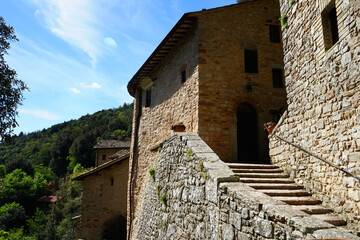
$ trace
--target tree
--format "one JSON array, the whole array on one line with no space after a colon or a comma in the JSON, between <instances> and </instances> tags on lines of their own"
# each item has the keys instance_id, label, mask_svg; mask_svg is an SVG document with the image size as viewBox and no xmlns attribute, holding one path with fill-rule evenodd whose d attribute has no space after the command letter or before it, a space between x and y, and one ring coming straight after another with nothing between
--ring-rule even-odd
<instances>
[{"instance_id":1,"label":"tree","mask_svg":"<svg viewBox=\"0 0 360 240\"><path fill-rule=\"evenodd\" d=\"M17 41L14 31L13 27L7 25L2 17L0 17L0 141L6 140L10 135L15 127L18 125L16 119L15 119L18 113L17 108L23 99L23 91L28 89L25 83L17 78L16 71L10 68L3 57L7 54L10 47L10 41Z\"/></svg>"}]
</instances>

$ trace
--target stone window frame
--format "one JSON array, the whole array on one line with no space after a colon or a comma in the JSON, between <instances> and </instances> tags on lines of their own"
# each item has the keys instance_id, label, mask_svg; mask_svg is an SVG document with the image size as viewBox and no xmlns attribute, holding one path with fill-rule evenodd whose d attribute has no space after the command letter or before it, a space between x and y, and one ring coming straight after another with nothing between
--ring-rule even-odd
<instances>
[{"instance_id":1,"label":"stone window frame","mask_svg":"<svg viewBox=\"0 0 360 240\"><path fill-rule=\"evenodd\" d=\"M327 1L327 3L324 7L321 12L321 18L323 34L323 38L325 51L329 50L331 48L337 43L339 42L340 38L339 30L338 11L335 0L330 0L332 1Z\"/></svg>"}]
</instances>

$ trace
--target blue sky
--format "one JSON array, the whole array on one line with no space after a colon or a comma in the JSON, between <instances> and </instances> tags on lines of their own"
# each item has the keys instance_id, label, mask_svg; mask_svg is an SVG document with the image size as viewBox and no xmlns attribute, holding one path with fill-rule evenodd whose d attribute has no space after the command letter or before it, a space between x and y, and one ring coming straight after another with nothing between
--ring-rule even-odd
<instances>
[{"instance_id":1,"label":"blue sky","mask_svg":"<svg viewBox=\"0 0 360 240\"><path fill-rule=\"evenodd\" d=\"M7 24L14 27L19 41L12 44L6 60L10 66L17 71L18 77L26 83L31 90L24 93L25 99L19 109L18 124L15 133L35 131L94 112L104 109L114 108L133 101L126 88L128 82L156 47L185 12L197 11L236 3L235 0L144 0L137 1L130 0L0 0L0 14L5 20Z\"/></svg>"}]
</instances>

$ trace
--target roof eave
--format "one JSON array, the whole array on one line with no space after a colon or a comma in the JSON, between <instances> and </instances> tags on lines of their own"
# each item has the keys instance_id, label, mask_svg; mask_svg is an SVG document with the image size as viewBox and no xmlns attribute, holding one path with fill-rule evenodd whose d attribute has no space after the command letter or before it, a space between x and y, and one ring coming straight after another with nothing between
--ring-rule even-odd
<instances>
[{"instance_id":1,"label":"roof eave","mask_svg":"<svg viewBox=\"0 0 360 240\"><path fill-rule=\"evenodd\" d=\"M136 86L140 83L141 79L147 76L167 55L177 44L187 33L190 30L197 19L197 17L189 15L192 13L185 13L179 20L171 30L162 41L145 62L136 73L129 82L127 86L129 92L131 96L135 97Z\"/></svg>"}]
</instances>

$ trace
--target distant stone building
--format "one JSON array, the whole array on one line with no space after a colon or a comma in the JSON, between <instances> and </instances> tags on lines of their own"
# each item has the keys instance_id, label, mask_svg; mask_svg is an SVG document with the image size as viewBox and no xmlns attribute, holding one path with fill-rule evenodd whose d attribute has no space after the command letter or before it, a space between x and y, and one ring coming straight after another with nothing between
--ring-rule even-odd
<instances>
[{"instance_id":1,"label":"distant stone building","mask_svg":"<svg viewBox=\"0 0 360 240\"><path fill-rule=\"evenodd\" d=\"M259 0L196 12L185 13L130 81L128 87L130 94L135 97L131 157L130 158L130 179L129 213L133 219L131 227L135 234L132 238L136 239L137 217L141 211L150 168L156 166L158 155L150 150L156 148L157 144L173 133L173 126L183 125L186 132L196 132L224 162L232 162L269 163L268 144L267 134L263 131L263 123L270 121L276 121L287 106L283 75L283 57L280 25L278 20L280 16L278 0Z\"/></svg>"},{"instance_id":2,"label":"distant stone building","mask_svg":"<svg viewBox=\"0 0 360 240\"><path fill-rule=\"evenodd\" d=\"M283 32L283 40L285 55L285 78L288 101L288 110L274 133L322 157L336 165L355 174L360 175L360 0L330 0L296 1L290 5L291 1L280 0L282 17L287 19L287 27ZM332 208L346 220L350 226L360 232L360 185L359 180L313 157L273 136L270 145L270 152L273 163L286 168L297 182L302 184L327 206Z\"/></svg>"},{"instance_id":3,"label":"distant stone building","mask_svg":"<svg viewBox=\"0 0 360 240\"><path fill-rule=\"evenodd\" d=\"M96 150L96 167L89 171L74 178L74 180L83 181L83 192L81 216L77 217L77 239L95 240L102 239L126 239L126 204L127 188L129 168L129 141L111 140L100 140L94 147Z\"/></svg>"}]
</instances>

